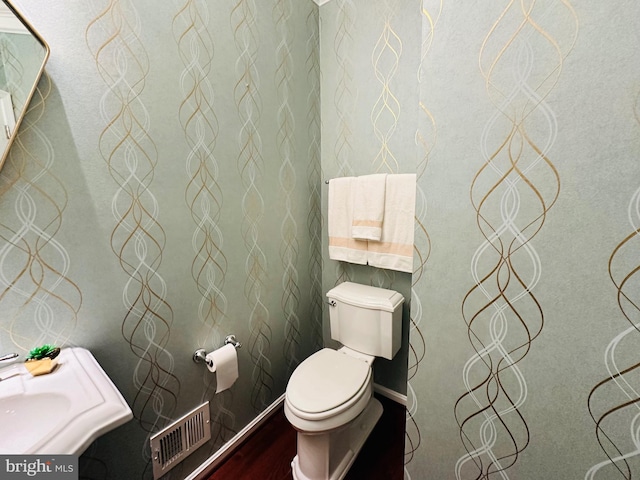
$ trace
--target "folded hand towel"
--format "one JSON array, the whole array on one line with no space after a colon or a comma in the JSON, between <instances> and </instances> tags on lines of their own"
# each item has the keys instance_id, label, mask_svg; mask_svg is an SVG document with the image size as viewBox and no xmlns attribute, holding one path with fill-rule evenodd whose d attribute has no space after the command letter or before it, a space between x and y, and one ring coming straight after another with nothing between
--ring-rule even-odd
<instances>
[{"instance_id":1,"label":"folded hand towel","mask_svg":"<svg viewBox=\"0 0 640 480\"><path fill-rule=\"evenodd\" d=\"M356 239L374 241L380 241L381 236L384 213L385 190L387 174L373 174L357 177L355 180L355 192L351 236Z\"/></svg>"},{"instance_id":2,"label":"folded hand towel","mask_svg":"<svg viewBox=\"0 0 640 480\"><path fill-rule=\"evenodd\" d=\"M328 198L328 220L329 254L330 259L359 264L367 264L367 242L351 238L351 232L353 209L353 203L355 192L354 177L341 177L329 181Z\"/></svg>"},{"instance_id":3,"label":"folded hand towel","mask_svg":"<svg viewBox=\"0 0 640 480\"><path fill-rule=\"evenodd\" d=\"M368 242L368 262L371 266L411 273L413 269L414 226L416 191L416 174L389 174L386 179L384 221L382 227L381 242Z\"/></svg>"}]
</instances>

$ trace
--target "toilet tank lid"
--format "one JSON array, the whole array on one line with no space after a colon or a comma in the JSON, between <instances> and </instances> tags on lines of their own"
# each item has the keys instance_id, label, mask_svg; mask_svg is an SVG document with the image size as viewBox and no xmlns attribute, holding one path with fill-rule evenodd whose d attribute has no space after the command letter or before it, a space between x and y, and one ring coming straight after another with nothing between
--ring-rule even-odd
<instances>
[{"instance_id":1,"label":"toilet tank lid","mask_svg":"<svg viewBox=\"0 0 640 480\"><path fill-rule=\"evenodd\" d=\"M364 308L381 310L390 312L394 312L404 301L404 297L399 293L395 291L382 288L364 285L351 282L344 282L327 292L326 296L331 299Z\"/></svg>"}]
</instances>

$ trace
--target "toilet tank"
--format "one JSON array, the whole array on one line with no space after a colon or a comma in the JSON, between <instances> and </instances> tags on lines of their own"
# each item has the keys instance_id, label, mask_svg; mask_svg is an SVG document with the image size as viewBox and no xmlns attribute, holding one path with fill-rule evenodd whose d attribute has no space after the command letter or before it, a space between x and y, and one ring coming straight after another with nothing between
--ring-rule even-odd
<instances>
[{"instance_id":1,"label":"toilet tank","mask_svg":"<svg viewBox=\"0 0 640 480\"><path fill-rule=\"evenodd\" d=\"M388 359L392 359L399 349L401 342L402 320L402 305L404 301L404 297L396 291L349 282L345 282L328 291L331 334L332 339L337 340L345 346L362 353Z\"/></svg>"}]
</instances>

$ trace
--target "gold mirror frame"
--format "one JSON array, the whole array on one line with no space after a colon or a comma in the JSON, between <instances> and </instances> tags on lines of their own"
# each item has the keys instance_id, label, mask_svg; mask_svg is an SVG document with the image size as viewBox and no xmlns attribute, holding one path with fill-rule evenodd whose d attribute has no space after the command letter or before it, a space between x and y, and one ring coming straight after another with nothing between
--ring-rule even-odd
<instances>
[{"instance_id":1,"label":"gold mirror frame","mask_svg":"<svg viewBox=\"0 0 640 480\"><path fill-rule=\"evenodd\" d=\"M37 88L38 83L50 54L50 49L47 43L11 2L10 0L2 0L2 2L28 32L42 47L44 52L39 67L34 73L33 78L25 79L22 87L26 93L23 106L19 112L14 108L15 121L15 125L11 131L7 133L7 144L0 158L0 171L9 153L11 147L18 133L20 125L28 109L29 104Z\"/></svg>"}]
</instances>

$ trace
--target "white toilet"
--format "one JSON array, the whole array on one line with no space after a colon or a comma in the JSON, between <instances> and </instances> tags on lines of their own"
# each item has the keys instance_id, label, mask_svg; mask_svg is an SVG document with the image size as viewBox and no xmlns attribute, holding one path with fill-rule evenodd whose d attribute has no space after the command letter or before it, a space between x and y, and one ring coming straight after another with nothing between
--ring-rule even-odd
<instances>
[{"instance_id":1,"label":"white toilet","mask_svg":"<svg viewBox=\"0 0 640 480\"><path fill-rule=\"evenodd\" d=\"M325 348L313 354L299 365L293 373L287 386L284 409L287 419L297 431L297 453L292 462L293 477L297 480L340 480L345 476L382 413L382 405L373 396L372 364L376 356L392 359L400 347L401 340L403 296L395 291L348 282L344 282L328 292L330 315L331 337L344 345L338 350Z\"/></svg>"}]
</instances>

